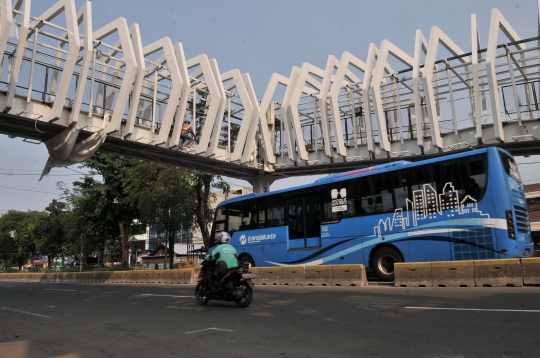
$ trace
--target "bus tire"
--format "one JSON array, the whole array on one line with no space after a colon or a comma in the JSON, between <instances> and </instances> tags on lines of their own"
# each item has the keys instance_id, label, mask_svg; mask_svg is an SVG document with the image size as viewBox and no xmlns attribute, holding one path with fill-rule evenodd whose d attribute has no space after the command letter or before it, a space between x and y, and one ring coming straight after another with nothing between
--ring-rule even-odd
<instances>
[{"instance_id":1,"label":"bus tire","mask_svg":"<svg viewBox=\"0 0 540 358\"><path fill-rule=\"evenodd\" d=\"M374 254L371 261L371 266L376 275L383 281L394 281L394 263L399 262L403 262L403 258L398 251L390 247L384 247L377 250Z\"/></svg>"},{"instance_id":2,"label":"bus tire","mask_svg":"<svg viewBox=\"0 0 540 358\"><path fill-rule=\"evenodd\" d=\"M251 256L247 255L244 255L240 257L239 261L241 265L245 263L247 263L251 266L249 267L255 267L255 265L254 261Z\"/></svg>"}]
</instances>

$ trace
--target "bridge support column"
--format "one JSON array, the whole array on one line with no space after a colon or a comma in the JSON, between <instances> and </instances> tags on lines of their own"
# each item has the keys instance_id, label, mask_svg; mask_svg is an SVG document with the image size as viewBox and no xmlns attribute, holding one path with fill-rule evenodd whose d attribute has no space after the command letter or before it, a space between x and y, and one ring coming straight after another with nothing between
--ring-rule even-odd
<instances>
[{"instance_id":1,"label":"bridge support column","mask_svg":"<svg viewBox=\"0 0 540 358\"><path fill-rule=\"evenodd\" d=\"M258 194L270 191L270 186L274 181L276 179L271 179L262 175L258 175L260 176L253 177L248 180L252 186L253 188L253 192L257 194Z\"/></svg>"}]
</instances>

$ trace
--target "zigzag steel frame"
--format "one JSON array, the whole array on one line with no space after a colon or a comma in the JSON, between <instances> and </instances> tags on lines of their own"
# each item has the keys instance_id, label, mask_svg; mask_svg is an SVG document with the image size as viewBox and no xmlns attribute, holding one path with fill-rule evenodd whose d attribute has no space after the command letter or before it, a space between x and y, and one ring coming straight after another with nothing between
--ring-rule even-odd
<instances>
[{"instance_id":1,"label":"zigzag steel frame","mask_svg":"<svg viewBox=\"0 0 540 358\"><path fill-rule=\"evenodd\" d=\"M339 60L331 54L324 70L308 63L292 68L289 77L273 74L260 104L248 74L234 68L221 74L217 61L202 54L186 61L181 43L173 44L167 36L143 48L138 24L128 25L126 19L120 18L93 32L91 3L86 1L77 13L74 0L61 0L38 17L30 16L30 0L0 0L0 45L2 68L9 71L4 92L0 92L0 108L4 112L0 121L0 132L42 140L48 139L62 127L82 128L82 140L106 123L108 138L102 149L124 154L248 179L260 190L277 178L285 176L335 172L352 167L362 167L407 156L411 160L440 155L450 151L498 145L518 153L534 154L539 152L540 126L528 123L540 117L540 109L531 109L533 99L529 84L540 78L538 46L533 43L538 37L523 41L497 8L492 10L487 49L481 49L475 13L471 17L472 53L465 53L437 26L432 27L428 42L420 30L416 31L413 58L386 39L378 47L370 43L365 62L345 51ZM180 132L190 100L194 102L198 90L207 93L204 108L198 102L196 122L200 116L200 139L190 152L179 153ZM54 72L49 89L44 90L41 100L35 99L32 74L25 98L20 98L26 79L20 70L28 61L31 75L36 65L44 66ZM227 107L232 97L240 99L234 102L240 123L235 144L221 133ZM502 85L511 86L516 109L514 118L506 109L507 119L501 113L501 97L498 93ZM458 118L455 93L466 93L471 106L471 118ZM436 61L439 43L451 54L451 58ZM389 57L397 59L404 67L396 72L390 66ZM30 123L39 124L49 133L32 133ZM60 38L46 31L48 26L62 30ZM278 83L285 87L283 99L276 98ZM525 104L517 92L517 85L525 87ZM103 42L112 35L120 39L113 46ZM65 16L65 27L54 23L62 12ZM499 29L508 38L508 43L499 44ZM443 103L449 103L452 112L440 112ZM305 137L304 128L311 128L310 143ZM276 142L278 128L287 138L279 137L279 148ZM402 112L405 108L408 114L407 129ZM440 127L443 122L451 123L451 130ZM213 165L192 164L204 160ZM18 39L11 37L15 28L18 32ZM152 60L159 51L163 54L156 60Z\"/></svg>"}]
</instances>

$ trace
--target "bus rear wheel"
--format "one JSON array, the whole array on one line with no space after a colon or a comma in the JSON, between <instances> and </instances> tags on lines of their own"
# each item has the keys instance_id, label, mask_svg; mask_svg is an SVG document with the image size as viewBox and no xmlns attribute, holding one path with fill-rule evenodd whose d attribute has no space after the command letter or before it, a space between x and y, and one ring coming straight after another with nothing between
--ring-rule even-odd
<instances>
[{"instance_id":1,"label":"bus rear wheel","mask_svg":"<svg viewBox=\"0 0 540 358\"><path fill-rule=\"evenodd\" d=\"M384 281L394 281L394 264L397 262L403 262L403 259L398 251L392 248L388 247L383 247L375 252L372 258L371 263L372 268L377 276Z\"/></svg>"},{"instance_id":2,"label":"bus rear wheel","mask_svg":"<svg viewBox=\"0 0 540 358\"><path fill-rule=\"evenodd\" d=\"M254 267L255 265L253 259L248 255L243 255L239 260L240 264L248 263L250 267Z\"/></svg>"}]
</instances>

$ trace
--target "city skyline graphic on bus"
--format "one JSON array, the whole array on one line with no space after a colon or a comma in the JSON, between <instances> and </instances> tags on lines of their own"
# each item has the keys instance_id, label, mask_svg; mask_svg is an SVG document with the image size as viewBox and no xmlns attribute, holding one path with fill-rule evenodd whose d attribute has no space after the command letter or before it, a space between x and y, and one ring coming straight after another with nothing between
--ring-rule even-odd
<instances>
[{"instance_id":1,"label":"city skyline graphic on bus","mask_svg":"<svg viewBox=\"0 0 540 358\"><path fill-rule=\"evenodd\" d=\"M406 199L406 210L404 213L403 208L397 208L394 212L393 216L385 219L380 219L378 223L374 228L374 236L381 237L383 233L393 231L395 227L404 230L411 226L416 227L422 224L423 221L429 221L440 218L455 218L456 216L475 213L480 217L490 218L489 214L482 213L478 208L478 203L472 196L465 194L460 201L460 191L455 189L452 182L448 182L444 186L441 194L438 194L431 184L423 184L422 189L413 191L413 201Z\"/></svg>"}]
</instances>

